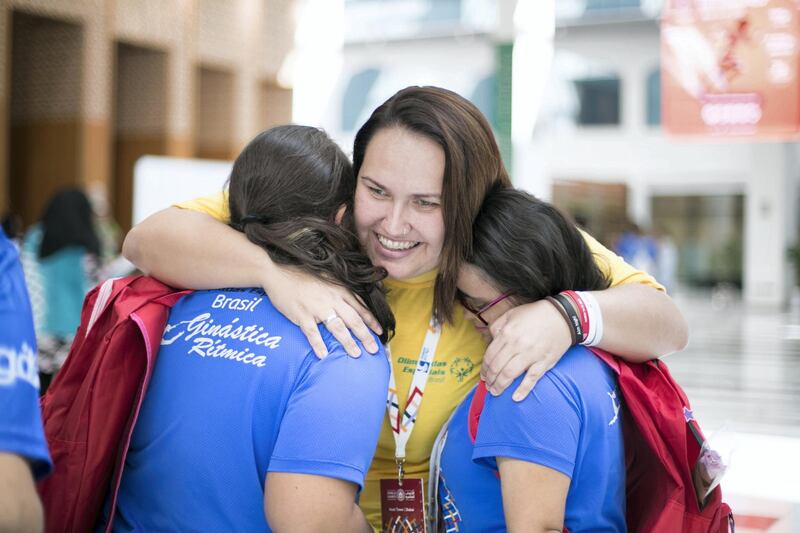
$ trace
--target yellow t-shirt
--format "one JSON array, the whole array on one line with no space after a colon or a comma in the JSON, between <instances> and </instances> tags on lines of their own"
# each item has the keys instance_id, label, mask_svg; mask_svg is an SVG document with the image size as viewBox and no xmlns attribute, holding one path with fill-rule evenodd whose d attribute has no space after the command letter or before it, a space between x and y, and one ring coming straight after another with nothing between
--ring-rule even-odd
<instances>
[{"instance_id":1,"label":"yellow t-shirt","mask_svg":"<svg viewBox=\"0 0 800 533\"><path fill-rule=\"evenodd\" d=\"M405 472L407 477L422 477L427 490L428 463L435 438L453 410L478 381L481 362L486 345L477 331L465 317L463 309L458 305L454 312L454 323L444 325L437 347L421 405L406 450ZM436 271L408 280L387 280L388 299L396 319L396 335L389 343L400 408L406 405L409 389L431 317ZM373 527L380 529L381 521L379 487L379 479L396 477L395 444L387 415L384 420L375 456L371 465L360 500L361 507Z\"/></svg>"},{"instance_id":2,"label":"yellow t-shirt","mask_svg":"<svg viewBox=\"0 0 800 533\"><path fill-rule=\"evenodd\" d=\"M176 204L175 207L205 213L219 220L227 223L230 219L230 215L227 188L226 190L207 196L194 199Z\"/></svg>"},{"instance_id":3,"label":"yellow t-shirt","mask_svg":"<svg viewBox=\"0 0 800 533\"><path fill-rule=\"evenodd\" d=\"M463 398L477 384L483 354L486 346L482 338L466 318L461 307L456 305L453 324L444 325L416 422L407 446L405 470L408 477L422 477L426 490L430 454L435 438L444 423ZM389 342L400 407L405 406L410 385L431 316L436 271L408 280L387 280L388 299L396 319L396 336ZM374 459L367 476L365 486L360 498L360 505L370 523L379 531L381 522L379 488L379 479L396 477L395 444L387 416L384 421ZM653 277L632 267L589 235L582 232L600 267L612 279L612 286L624 283L640 283L664 290ZM226 199L220 194L178 204L177 206L203 212L225 222L229 216Z\"/></svg>"}]
</instances>

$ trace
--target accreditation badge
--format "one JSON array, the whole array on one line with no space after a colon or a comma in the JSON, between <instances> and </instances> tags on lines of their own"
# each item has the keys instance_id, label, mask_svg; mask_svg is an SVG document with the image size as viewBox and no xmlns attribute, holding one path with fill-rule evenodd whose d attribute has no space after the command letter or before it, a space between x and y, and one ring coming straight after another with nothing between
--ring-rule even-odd
<instances>
[{"instance_id":1,"label":"accreditation badge","mask_svg":"<svg viewBox=\"0 0 800 533\"><path fill-rule=\"evenodd\" d=\"M426 527L423 482L422 478L403 478L402 481L395 479L380 479L382 526L383 533L423 533L427 531Z\"/></svg>"}]
</instances>

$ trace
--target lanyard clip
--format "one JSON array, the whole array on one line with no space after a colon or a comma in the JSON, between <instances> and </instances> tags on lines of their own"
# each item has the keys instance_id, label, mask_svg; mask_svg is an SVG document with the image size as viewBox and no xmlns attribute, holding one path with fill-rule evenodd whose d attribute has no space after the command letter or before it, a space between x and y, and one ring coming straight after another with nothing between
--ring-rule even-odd
<instances>
[{"instance_id":1,"label":"lanyard clip","mask_svg":"<svg viewBox=\"0 0 800 533\"><path fill-rule=\"evenodd\" d=\"M405 475L404 466L405 459L403 458L397 458L396 461L397 467L398 481L401 487Z\"/></svg>"}]
</instances>

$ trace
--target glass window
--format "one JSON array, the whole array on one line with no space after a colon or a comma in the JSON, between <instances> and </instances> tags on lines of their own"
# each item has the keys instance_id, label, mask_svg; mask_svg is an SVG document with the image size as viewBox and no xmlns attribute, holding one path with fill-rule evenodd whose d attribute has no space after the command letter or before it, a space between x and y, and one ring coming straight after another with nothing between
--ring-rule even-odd
<instances>
[{"instance_id":1,"label":"glass window","mask_svg":"<svg viewBox=\"0 0 800 533\"><path fill-rule=\"evenodd\" d=\"M422 20L427 22L438 21L452 21L457 22L460 20L462 7L461 0L434 0L428 2L428 9Z\"/></svg>"},{"instance_id":2,"label":"glass window","mask_svg":"<svg viewBox=\"0 0 800 533\"><path fill-rule=\"evenodd\" d=\"M741 288L743 276L744 222L745 211L744 194L726 195L652 196L651 201L653 226L670 237L677 249L677 272L668 274L666 278L677 276L679 282L698 287L711 287L720 283L729 283ZM662 280L662 275L659 271L657 279Z\"/></svg>"},{"instance_id":3,"label":"glass window","mask_svg":"<svg viewBox=\"0 0 800 533\"><path fill-rule=\"evenodd\" d=\"M661 85L660 68L656 68L648 75L646 83L647 100L646 105L646 120L648 125L653 126L657 126L661 124Z\"/></svg>"},{"instance_id":4,"label":"glass window","mask_svg":"<svg viewBox=\"0 0 800 533\"><path fill-rule=\"evenodd\" d=\"M379 76L381 70L374 68L370 68L361 71L353 75L350 79L344 92L342 104L341 126L343 131L352 131L356 129L360 117L367 102L369 93Z\"/></svg>"},{"instance_id":5,"label":"glass window","mask_svg":"<svg viewBox=\"0 0 800 533\"><path fill-rule=\"evenodd\" d=\"M581 79L573 81L578 96L579 106L577 118L577 123L581 125L618 125L620 121L620 89L621 83L619 77L615 76Z\"/></svg>"},{"instance_id":6,"label":"glass window","mask_svg":"<svg viewBox=\"0 0 800 533\"><path fill-rule=\"evenodd\" d=\"M640 0L586 0L586 12L595 11L614 10L634 8L640 7Z\"/></svg>"},{"instance_id":7,"label":"glass window","mask_svg":"<svg viewBox=\"0 0 800 533\"><path fill-rule=\"evenodd\" d=\"M470 97L470 101L477 106L480 110L487 118L492 126L496 128L496 115L495 111L496 91L496 76L493 74L484 78L477 83Z\"/></svg>"}]
</instances>

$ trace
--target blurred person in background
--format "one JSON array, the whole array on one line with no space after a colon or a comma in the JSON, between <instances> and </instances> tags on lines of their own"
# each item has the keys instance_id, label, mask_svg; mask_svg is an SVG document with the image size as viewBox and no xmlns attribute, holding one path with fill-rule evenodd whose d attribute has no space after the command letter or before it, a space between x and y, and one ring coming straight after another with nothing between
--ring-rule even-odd
<instances>
[{"instance_id":1,"label":"blurred person in background","mask_svg":"<svg viewBox=\"0 0 800 533\"><path fill-rule=\"evenodd\" d=\"M679 262L679 251L674 239L669 232L663 229L656 230L654 237L658 246L657 259L657 266L658 277L668 291L672 293L677 289L677 278Z\"/></svg>"},{"instance_id":2,"label":"blurred person in background","mask_svg":"<svg viewBox=\"0 0 800 533\"><path fill-rule=\"evenodd\" d=\"M92 186L88 189L87 196L91 204L94 217L94 226L100 245L100 255L99 259L100 267L98 274L98 283L113 277L121 277L131 274L136 270L134 265L122 256L120 252L122 236L122 230L112 214L105 189L99 186Z\"/></svg>"},{"instance_id":3,"label":"blurred person in background","mask_svg":"<svg viewBox=\"0 0 800 533\"><path fill-rule=\"evenodd\" d=\"M24 233L24 224L21 216L17 213L9 212L2 218L2 229L9 240L13 242L18 246L21 244Z\"/></svg>"},{"instance_id":4,"label":"blurred person in background","mask_svg":"<svg viewBox=\"0 0 800 533\"><path fill-rule=\"evenodd\" d=\"M0 229L0 532L41 532L43 525L42 509L34 485L34 479L44 476L52 467L43 431L38 398L39 380L36 357L36 341L30 304L17 248Z\"/></svg>"},{"instance_id":5,"label":"blurred person in background","mask_svg":"<svg viewBox=\"0 0 800 533\"><path fill-rule=\"evenodd\" d=\"M614 246L616 253L620 255L626 262L638 269L647 272L658 273L658 246L656 240L634 223L628 220L627 228L617 239Z\"/></svg>"},{"instance_id":6,"label":"blurred person in background","mask_svg":"<svg viewBox=\"0 0 800 533\"><path fill-rule=\"evenodd\" d=\"M67 188L56 193L48 203L39 222L30 228L23 242L23 262L33 305L39 349L41 384L41 393L45 392L52 378L61 367L69 351L71 342L79 322L83 301L88 290L98 282L101 250L91 205L84 192L76 188Z\"/></svg>"}]
</instances>

